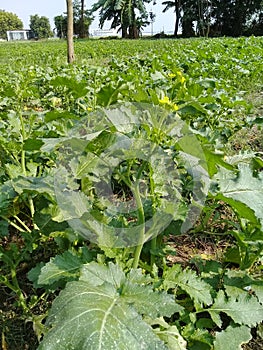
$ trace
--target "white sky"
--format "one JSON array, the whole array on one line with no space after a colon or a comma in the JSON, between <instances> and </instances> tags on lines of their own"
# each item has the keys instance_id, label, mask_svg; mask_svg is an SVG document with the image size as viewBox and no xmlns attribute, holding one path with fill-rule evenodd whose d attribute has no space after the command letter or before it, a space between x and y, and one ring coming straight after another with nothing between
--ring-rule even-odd
<instances>
[{"instance_id":1,"label":"white sky","mask_svg":"<svg viewBox=\"0 0 263 350\"><path fill-rule=\"evenodd\" d=\"M49 18L53 30L54 24L53 20L55 16L60 15L66 11L66 0L0 0L0 9L6 11L15 13L22 21L25 29L29 28L30 15L38 14L40 16L45 16ZM167 11L166 13L161 13L164 7L161 3L165 0L157 0L157 4L153 7L152 4L147 5L148 9L153 9L153 11L156 15L155 21L153 25L153 32L160 32L163 30L167 33L173 32L175 16L172 9ZM98 17L92 22L90 29L98 29ZM91 8L92 4L96 2L96 0L86 0L85 3L87 9ZM145 32L151 32L151 25L145 28ZM102 29L108 29L110 25L106 23Z\"/></svg>"}]
</instances>

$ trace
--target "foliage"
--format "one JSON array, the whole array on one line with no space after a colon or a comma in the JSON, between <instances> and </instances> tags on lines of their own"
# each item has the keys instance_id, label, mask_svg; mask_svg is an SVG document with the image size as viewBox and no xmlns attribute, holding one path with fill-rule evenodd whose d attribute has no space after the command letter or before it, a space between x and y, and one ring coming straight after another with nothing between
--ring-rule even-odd
<instances>
[{"instance_id":1,"label":"foliage","mask_svg":"<svg viewBox=\"0 0 263 350\"><path fill-rule=\"evenodd\" d=\"M116 28L121 27L122 35L123 38L137 38L139 35L139 31L141 27L150 24L147 21L148 15L146 10L145 3L149 3L149 0L128 0L124 1L120 0L100 0L92 6L92 12L95 12L100 9L99 18L100 16L100 23L101 29L107 20L112 20L111 28Z\"/></svg>"},{"instance_id":2,"label":"foliage","mask_svg":"<svg viewBox=\"0 0 263 350\"><path fill-rule=\"evenodd\" d=\"M34 33L36 38L43 39L43 38L47 38L53 36L48 18L44 16L39 17L39 15L35 14L37 15L31 15L30 18L30 28Z\"/></svg>"},{"instance_id":3,"label":"foliage","mask_svg":"<svg viewBox=\"0 0 263 350\"><path fill-rule=\"evenodd\" d=\"M212 39L148 41L94 41L76 42L77 63L68 66L65 60L65 42L22 43L1 43L0 92L0 235L1 285L12 292L13 308L20 311L25 322L31 322L40 342L39 349L107 349L111 348L180 349L240 349L260 328L263 318L262 241L262 150L229 154L228 141L237 131L260 125L261 117L253 118L252 106L244 100L244 94L262 89L262 38ZM194 238L203 235L226 246L219 256L210 257L207 253L190 255L186 264L172 263L168 257L179 252L173 250L170 241L179 239L182 232ZM8 334L8 327L2 327L3 340ZM222 207L230 213L227 217L219 212ZM54 300L47 316L49 300Z\"/></svg>"},{"instance_id":4,"label":"foliage","mask_svg":"<svg viewBox=\"0 0 263 350\"><path fill-rule=\"evenodd\" d=\"M18 18L18 16L10 12L7 12L3 10L0 10L0 38L5 39L7 39L7 35L6 32L10 30L16 30L23 29L23 25L22 21Z\"/></svg>"},{"instance_id":5,"label":"foliage","mask_svg":"<svg viewBox=\"0 0 263 350\"><path fill-rule=\"evenodd\" d=\"M84 37L88 37L89 27L93 19L93 18L89 10L84 10L83 17L84 25L84 29L82 29L82 10L80 2L75 0L73 3L73 20L74 34L79 36L82 37L81 35L81 31L84 30ZM66 38L67 34L67 15L59 15L54 18L55 27L56 27L57 36L60 38Z\"/></svg>"},{"instance_id":6,"label":"foliage","mask_svg":"<svg viewBox=\"0 0 263 350\"><path fill-rule=\"evenodd\" d=\"M176 0L174 1L165 1L162 3L165 7L163 12L165 12L169 9L174 8L176 15L175 30L174 35L177 35L179 23L181 24L183 37L189 37L197 35L202 36L223 36L223 35L236 37L246 34L252 34L259 35L261 18L262 4L262 0L254 0L245 2L241 1L226 0L214 1L200 0L196 1L190 0ZM249 32L247 28L247 24L253 17L253 27L252 25ZM194 22L198 23L194 31Z\"/></svg>"}]
</instances>

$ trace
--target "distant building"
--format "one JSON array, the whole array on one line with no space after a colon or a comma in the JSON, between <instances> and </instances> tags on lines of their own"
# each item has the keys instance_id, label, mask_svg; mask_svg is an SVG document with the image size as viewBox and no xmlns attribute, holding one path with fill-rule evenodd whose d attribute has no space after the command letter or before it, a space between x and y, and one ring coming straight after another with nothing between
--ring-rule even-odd
<instances>
[{"instance_id":1,"label":"distant building","mask_svg":"<svg viewBox=\"0 0 263 350\"><path fill-rule=\"evenodd\" d=\"M92 29L94 30L90 30L90 36L93 37L105 37L116 36L120 36L120 33L116 30L118 29Z\"/></svg>"},{"instance_id":2,"label":"distant building","mask_svg":"<svg viewBox=\"0 0 263 350\"><path fill-rule=\"evenodd\" d=\"M35 37L33 31L29 30L10 30L12 31L7 31L7 40L9 41L26 40L34 39Z\"/></svg>"}]
</instances>

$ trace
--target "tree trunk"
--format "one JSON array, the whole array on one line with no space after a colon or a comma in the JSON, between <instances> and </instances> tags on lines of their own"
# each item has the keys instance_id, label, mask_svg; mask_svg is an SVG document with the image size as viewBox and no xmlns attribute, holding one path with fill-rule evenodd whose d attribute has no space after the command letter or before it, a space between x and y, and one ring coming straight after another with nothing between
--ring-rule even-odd
<instances>
[{"instance_id":1,"label":"tree trunk","mask_svg":"<svg viewBox=\"0 0 263 350\"><path fill-rule=\"evenodd\" d=\"M176 1L175 6L175 11L176 17L175 24L174 33L174 37L177 37L178 35L179 26L180 16L180 2L178 1Z\"/></svg>"},{"instance_id":2,"label":"tree trunk","mask_svg":"<svg viewBox=\"0 0 263 350\"><path fill-rule=\"evenodd\" d=\"M80 25L80 38L85 38L86 36L85 30L84 19L84 4L85 0L81 0L81 10Z\"/></svg>"},{"instance_id":3,"label":"tree trunk","mask_svg":"<svg viewBox=\"0 0 263 350\"><path fill-rule=\"evenodd\" d=\"M68 59L68 63L73 63L75 58L74 53L73 32L73 1L71 0L66 0L67 4L67 18L68 22L67 29L67 47Z\"/></svg>"},{"instance_id":4,"label":"tree trunk","mask_svg":"<svg viewBox=\"0 0 263 350\"><path fill-rule=\"evenodd\" d=\"M127 30L128 30L127 26L122 24L121 26L122 38L124 39L128 37L128 35Z\"/></svg>"}]
</instances>

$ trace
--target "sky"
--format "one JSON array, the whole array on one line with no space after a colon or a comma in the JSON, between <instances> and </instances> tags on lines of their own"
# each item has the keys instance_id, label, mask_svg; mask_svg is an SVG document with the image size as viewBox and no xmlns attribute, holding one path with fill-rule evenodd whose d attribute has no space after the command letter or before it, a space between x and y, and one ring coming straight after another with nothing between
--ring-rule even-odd
<instances>
[{"instance_id":1,"label":"sky","mask_svg":"<svg viewBox=\"0 0 263 350\"><path fill-rule=\"evenodd\" d=\"M40 16L45 16L49 18L53 30L54 24L53 20L55 16L62 14L66 11L66 0L0 0L0 9L9 12L15 13L22 21L24 25L24 29L29 29L30 15L38 14ZM152 9L156 16L155 21L153 24L153 31L154 33L163 31L168 34L172 34L174 26L174 21L175 17L172 8L165 13L161 13L164 7L160 4L165 0L157 0L157 4L153 6L152 3L147 6L148 10ZM98 29L98 15L92 23L90 29ZM96 0L85 0L85 4L87 9L91 8L92 4L96 2ZM152 29L150 24L150 26L146 27L144 31L150 34ZM104 25L103 29L110 29L110 22Z\"/></svg>"}]
</instances>

